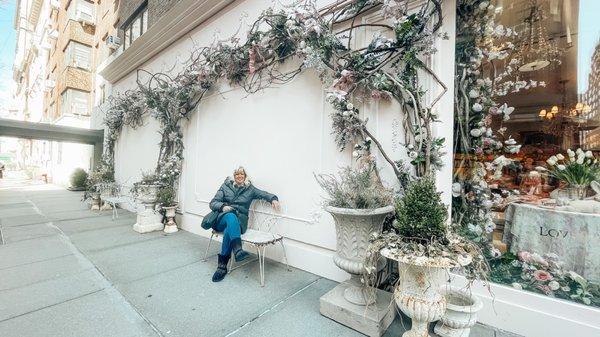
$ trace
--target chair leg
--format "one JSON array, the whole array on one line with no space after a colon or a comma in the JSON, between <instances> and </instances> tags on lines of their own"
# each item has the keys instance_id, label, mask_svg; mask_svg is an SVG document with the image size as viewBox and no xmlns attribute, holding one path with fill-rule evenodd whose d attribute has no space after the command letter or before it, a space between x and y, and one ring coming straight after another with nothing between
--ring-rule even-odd
<instances>
[{"instance_id":1,"label":"chair leg","mask_svg":"<svg viewBox=\"0 0 600 337\"><path fill-rule=\"evenodd\" d=\"M205 252L204 259L201 261L206 262L207 260L207 258L210 247L211 244L213 239L214 233L212 233L210 238Z\"/></svg>"},{"instance_id":2,"label":"chair leg","mask_svg":"<svg viewBox=\"0 0 600 337\"><path fill-rule=\"evenodd\" d=\"M265 254L266 246L261 247L257 245L257 250L259 266L260 282L261 287L264 287L265 283L264 278L265 280Z\"/></svg>"},{"instance_id":3,"label":"chair leg","mask_svg":"<svg viewBox=\"0 0 600 337\"><path fill-rule=\"evenodd\" d=\"M287 258L285 247L283 243L283 239L278 242L280 243L282 248L284 261L286 265L286 269L289 271L291 271Z\"/></svg>"}]
</instances>

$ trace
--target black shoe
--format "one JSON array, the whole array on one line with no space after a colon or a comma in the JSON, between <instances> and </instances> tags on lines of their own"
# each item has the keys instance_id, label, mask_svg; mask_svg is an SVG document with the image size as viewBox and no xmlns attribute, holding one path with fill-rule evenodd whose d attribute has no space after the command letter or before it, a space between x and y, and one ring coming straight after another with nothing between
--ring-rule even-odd
<instances>
[{"instance_id":1,"label":"black shoe","mask_svg":"<svg viewBox=\"0 0 600 337\"><path fill-rule=\"evenodd\" d=\"M238 262L242 261L246 259L251 255L242 249L241 239L237 238L239 239L233 239L231 243L232 247L232 251L236 262Z\"/></svg>"},{"instance_id":2,"label":"black shoe","mask_svg":"<svg viewBox=\"0 0 600 337\"><path fill-rule=\"evenodd\" d=\"M214 274L213 273L212 281L215 282L219 282L224 279L228 271L227 269L230 256L225 256L218 254L218 267Z\"/></svg>"}]
</instances>

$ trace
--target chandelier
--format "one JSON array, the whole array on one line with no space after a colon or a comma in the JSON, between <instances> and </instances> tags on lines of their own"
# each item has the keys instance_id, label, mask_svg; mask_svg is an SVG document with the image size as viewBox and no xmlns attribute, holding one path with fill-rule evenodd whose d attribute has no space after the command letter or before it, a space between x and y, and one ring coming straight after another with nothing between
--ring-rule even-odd
<instances>
[{"instance_id":1,"label":"chandelier","mask_svg":"<svg viewBox=\"0 0 600 337\"><path fill-rule=\"evenodd\" d=\"M539 117L544 120L544 119L551 120L558 117L557 116L560 112L563 118L572 120L576 122L583 122L587 119L586 116L591 112L591 108L589 105L579 102L572 108L563 108L562 110L557 106L553 106L550 110L542 109L539 113Z\"/></svg>"},{"instance_id":2,"label":"chandelier","mask_svg":"<svg viewBox=\"0 0 600 337\"><path fill-rule=\"evenodd\" d=\"M561 64L561 56L564 52L558 48L556 40L549 36L545 23L546 16L542 5L538 4L536 0L530 0L531 6L529 10L529 14L524 20L525 27L520 34L522 37L517 43L517 50L515 58L519 65L518 70L521 72L532 72L546 67L552 64L557 65Z\"/></svg>"}]
</instances>

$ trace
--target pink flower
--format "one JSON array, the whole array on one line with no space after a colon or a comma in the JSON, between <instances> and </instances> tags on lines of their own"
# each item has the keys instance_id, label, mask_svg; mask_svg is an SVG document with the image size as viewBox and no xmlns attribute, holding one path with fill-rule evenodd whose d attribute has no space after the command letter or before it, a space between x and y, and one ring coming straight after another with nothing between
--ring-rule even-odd
<instances>
[{"instance_id":1,"label":"pink flower","mask_svg":"<svg viewBox=\"0 0 600 337\"><path fill-rule=\"evenodd\" d=\"M536 280L540 282L544 282L553 280L553 276L548 272L541 270L537 270L533 272L533 276Z\"/></svg>"},{"instance_id":2,"label":"pink flower","mask_svg":"<svg viewBox=\"0 0 600 337\"><path fill-rule=\"evenodd\" d=\"M541 290L545 295L549 295L553 293L552 292L549 286L545 285L538 285L537 288Z\"/></svg>"},{"instance_id":3,"label":"pink flower","mask_svg":"<svg viewBox=\"0 0 600 337\"><path fill-rule=\"evenodd\" d=\"M531 255L529 252L525 251L520 251L522 252L518 252L518 259L523 262L530 262L531 260Z\"/></svg>"}]
</instances>

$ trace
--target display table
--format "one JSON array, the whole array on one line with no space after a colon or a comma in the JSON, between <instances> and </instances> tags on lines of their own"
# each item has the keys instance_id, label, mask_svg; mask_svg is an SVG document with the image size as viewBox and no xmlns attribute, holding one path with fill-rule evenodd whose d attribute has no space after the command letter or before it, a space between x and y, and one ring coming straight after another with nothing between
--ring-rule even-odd
<instances>
[{"instance_id":1,"label":"display table","mask_svg":"<svg viewBox=\"0 0 600 337\"><path fill-rule=\"evenodd\" d=\"M574 271L592 281L600 282L600 215L595 214L560 211L550 208L527 204L512 203L508 207L505 215L506 221L505 234L510 233L508 238L511 252L527 251L540 254L553 253L557 254L564 263L565 269Z\"/></svg>"}]
</instances>

